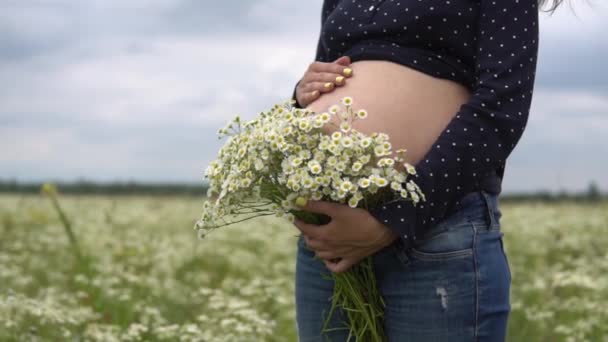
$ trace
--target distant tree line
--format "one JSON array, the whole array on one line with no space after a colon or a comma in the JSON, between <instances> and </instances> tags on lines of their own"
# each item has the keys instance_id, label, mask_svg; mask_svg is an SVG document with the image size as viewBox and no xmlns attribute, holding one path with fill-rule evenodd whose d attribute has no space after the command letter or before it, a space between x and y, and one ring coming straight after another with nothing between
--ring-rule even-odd
<instances>
[{"instance_id":1,"label":"distant tree line","mask_svg":"<svg viewBox=\"0 0 608 342\"><path fill-rule=\"evenodd\" d=\"M182 183L147 183L131 181L125 182L96 182L84 180L70 182L53 182L63 194L88 194L111 195L172 195L205 196L207 189L207 183L196 184ZM529 200L546 201L559 201L570 200L594 202L608 199L608 193L602 192L593 180L585 191L575 192L560 191L554 192L544 190L518 193L501 193L500 201L518 201ZM13 193L32 194L40 192L43 182L19 182L15 180L0 180L0 193Z\"/></svg>"},{"instance_id":2,"label":"distant tree line","mask_svg":"<svg viewBox=\"0 0 608 342\"><path fill-rule=\"evenodd\" d=\"M169 183L145 183L132 181L122 182L95 182L84 180L79 180L72 182L50 182L57 186L60 193L69 194L89 194L112 195L176 195L205 196L207 189L207 184ZM43 182L20 182L13 180L0 180L0 193L19 193L28 194L39 193Z\"/></svg>"}]
</instances>

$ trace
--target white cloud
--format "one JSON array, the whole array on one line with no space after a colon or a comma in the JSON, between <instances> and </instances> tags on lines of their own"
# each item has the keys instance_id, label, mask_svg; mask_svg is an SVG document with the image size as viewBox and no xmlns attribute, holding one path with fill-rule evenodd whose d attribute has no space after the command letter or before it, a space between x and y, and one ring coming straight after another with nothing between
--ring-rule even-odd
<instances>
[{"instance_id":1,"label":"white cloud","mask_svg":"<svg viewBox=\"0 0 608 342\"><path fill-rule=\"evenodd\" d=\"M0 166L4 177L40 179L46 176L67 179L82 176L95 179L126 179L198 181L204 165L213 158L220 144L215 137L216 130L237 113L248 118L291 95L294 86L314 56L319 30L321 2L286 2L279 0L262 0L251 2L232 0L212 4L193 0L77 1L58 0L51 2L3 2L0 6L0 68L0 82L6 86L0 93ZM540 69L528 128L509 161L504 189L533 188L537 185L557 186L546 173L553 174L568 153L577 161L563 171L567 186L575 188L605 171L608 166L595 158L598 151L606 150L608 98L603 87L595 81L608 70L604 64L588 62L608 58L608 49L603 34L608 31L605 5L592 10L583 2L576 2L577 20L564 5L552 18L542 14Z\"/></svg>"}]
</instances>

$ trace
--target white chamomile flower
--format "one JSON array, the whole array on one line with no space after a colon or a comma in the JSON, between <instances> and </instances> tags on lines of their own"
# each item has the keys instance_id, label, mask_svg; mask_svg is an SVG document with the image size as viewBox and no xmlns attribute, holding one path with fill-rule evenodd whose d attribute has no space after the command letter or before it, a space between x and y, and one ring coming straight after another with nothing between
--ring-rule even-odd
<instances>
[{"instance_id":1,"label":"white chamomile flower","mask_svg":"<svg viewBox=\"0 0 608 342\"><path fill-rule=\"evenodd\" d=\"M332 155L336 155L337 154L337 150L336 146L332 144L327 148L327 152L328 150Z\"/></svg>"},{"instance_id":2,"label":"white chamomile flower","mask_svg":"<svg viewBox=\"0 0 608 342\"><path fill-rule=\"evenodd\" d=\"M312 187L314 182L312 178L311 177L307 177L303 179L302 184L303 187L308 189Z\"/></svg>"},{"instance_id":3,"label":"white chamomile flower","mask_svg":"<svg viewBox=\"0 0 608 342\"><path fill-rule=\"evenodd\" d=\"M353 101L351 97L345 96L347 97L343 97L341 101L344 105L348 106L352 105Z\"/></svg>"},{"instance_id":4,"label":"white chamomile flower","mask_svg":"<svg viewBox=\"0 0 608 342\"><path fill-rule=\"evenodd\" d=\"M414 203L418 203L420 199L419 195L415 192L412 192L411 195L411 197Z\"/></svg>"},{"instance_id":5,"label":"white chamomile flower","mask_svg":"<svg viewBox=\"0 0 608 342\"><path fill-rule=\"evenodd\" d=\"M328 123L331 117L329 113L325 112L324 112L320 114L319 117L323 123Z\"/></svg>"},{"instance_id":6,"label":"white chamomile flower","mask_svg":"<svg viewBox=\"0 0 608 342\"><path fill-rule=\"evenodd\" d=\"M312 154L310 150L301 150L298 154L301 158L305 159L309 159L310 158Z\"/></svg>"},{"instance_id":7,"label":"white chamomile flower","mask_svg":"<svg viewBox=\"0 0 608 342\"><path fill-rule=\"evenodd\" d=\"M369 147L372 143L372 139L368 137L361 139L360 144L361 147L365 148Z\"/></svg>"},{"instance_id":8,"label":"white chamomile flower","mask_svg":"<svg viewBox=\"0 0 608 342\"><path fill-rule=\"evenodd\" d=\"M397 191L401 191L403 189L401 183L394 181L393 180L390 184L392 190Z\"/></svg>"},{"instance_id":9,"label":"white chamomile flower","mask_svg":"<svg viewBox=\"0 0 608 342\"><path fill-rule=\"evenodd\" d=\"M414 166L408 163L405 163L403 164L406 169L407 173L412 175L416 175L416 170Z\"/></svg>"},{"instance_id":10,"label":"white chamomile flower","mask_svg":"<svg viewBox=\"0 0 608 342\"><path fill-rule=\"evenodd\" d=\"M302 158L297 157L293 159L291 164L293 167L297 167L301 165L302 161Z\"/></svg>"},{"instance_id":11,"label":"white chamomile flower","mask_svg":"<svg viewBox=\"0 0 608 342\"><path fill-rule=\"evenodd\" d=\"M394 164L394 160L391 158L382 158L378 161L377 166L380 167L392 167Z\"/></svg>"},{"instance_id":12,"label":"white chamomile flower","mask_svg":"<svg viewBox=\"0 0 608 342\"><path fill-rule=\"evenodd\" d=\"M314 155L314 159L318 160L320 162L324 161L326 158L326 154L322 151L317 151Z\"/></svg>"},{"instance_id":13,"label":"white chamomile flower","mask_svg":"<svg viewBox=\"0 0 608 342\"><path fill-rule=\"evenodd\" d=\"M346 148L350 148L352 146L353 142L352 138L348 137L350 136L346 136L342 138L341 142L342 146Z\"/></svg>"},{"instance_id":14,"label":"white chamomile flower","mask_svg":"<svg viewBox=\"0 0 608 342\"><path fill-rule=\"evenodd\" d=\"M300 130L306 131L310 130L311 127L310 122L308 119L303 119L299 121L299 126Z\"/></svg>"},{"instance_id":15,"label":"white chamomile flower","mask_svg":"<svg viewBox=\"0 0 608 342\"><path fill-rule=\"evenodd\" d=\"M353 197L351 197L348 201L348 203L349 207L354 208L356 208L360 200L360 199Z\"/></svg>"},{"instance_id":16,"label":"white chamomile flower","mask_svg":"<svg viewBox=\"0 0 608 342\"><path fill-rule=\"evenodd\" d=\"M406 189L411 192L414 192L416 190L414 184L413 185L411 181L410 181L406 183Z\"/></svg>"},{"instance_id":17,"label":"white chamomile flower","mask_svg":"<svg viewBox=\"0 0 608 342\"><path fill-rule=\"evenodd\" d=\"M371 181L367 178L362 178L358 180L358 184L360 188L368 188L371 183Z\"/></svg>"},{"instance_id":18,"label":"white chamomile flower","mask_svg":"<svg viewBox=\"0 0 608 342\"><path fill-rule=\"evenodd\" d=\"M247 178L243 178L241 181L241 187L249 187L251 184L251 179Z\"/></svg>"},{"instance_id":19,"label":"white chamomile flower","mask_svg":"<svg viewBox=\"0 0 608 342\"><path fill-rule=\"evenodd\" d=\"M374 147L374 151L375 155L379 157L384 155L385 154L385 150L383 146L382 145L378 145Z\"/></svg>"},{"instance_id":20,"label":"white chamomile flower","mask_svg":"<svg viewBox=\"0 0 608 342\"><path fill-rule=\"evenodd\" d=\"M341 183L340 189L341 189L348 192L352 190L353 184L349 181L348 180Z\"/></svg>"},{"instance_id":21,"label":"white chamomile flower","mask_svg":"<svg viewBox=\"0 0 608 342\"><path fill-rule=\"evenodd\" d=\"M339 110L339 106L337 105L333 105L329 107L328 111L333 114L337 114Z\"/></svg>"},{"instance_id":22,"label":"white chamomile flower","mask_svg":"<svg viewBox=\"0 0 608 342\"><path fill-rule=\"evenodd\" d=\"M318 117L313 120L313 127L316 128L321 128L324 124L322 120Z\"/></svg>"},{"instance_id":23,"label":"white chamomile flower","mask_svg":"<svg viewBox=\"0 0 608 342\"><path fill-rule=\"evenodd\" d=\"M352 168L353 171L356 172L360 171L363 166L363 164L361 162L357 161L353 163Z\"/></svg>"},{"instance_id":24,"label":"white chamomile flower","mask_svg":"<svg viewBox=\"0 0 608 342\"><path fill-rule=\"evenodd\" d=\"M340 124L340 128L342 132L346 133L350 131L351 130L351 126L349 122L344 121Z\"/></svg>"},{"instance_id":25,"label":"white chamomile flower","mask_svg":"<svg viewBox=\"0 0 608 342\"><path fill-rule=\"evenodd\" d=\"M376 177L375 180L374 184L375 184L380 187L384 187L384 186L388 185L388 181L383 177Z\"/></svg>"},{"instance_id":26,"label":"white chamomile flower","mask_svg":"<svg viewBox=\"0 0 608 342\"><path fill-rule=\"evenodd\" d=\"M322 180L321 184L326 187L330 185L331 181L331 178L326 176L324 176L323 178L322 176Z\"/></svg>"},{"instance_id":27,"label":"white chamomile flower","mask_svg":"<svg viewBox=\"0 0 608 342\"><path fill-rule=\"evenodd\" d=\"M322 168L319 162L315 160L311 160L308 164L308 169L309 167L310 172L316 175L322 172Z\"/></svg>"},{"instance_id":28,"label":"white chamomile flower","mask_svg":"<svg viewBox=\"0 0 608 342\"><path fill-rule=\"evenodd\" d=\"M272 142L276 141L277 136L275 132L273 131L271 132L269 132L266 136L268 141Z\"/></svg>"},{"instance_id":29,"label":"white chamomile flower","mask_svg":"<svg viewBox=\"0 0 608 342\"><path fill-rule=\"evenodd\" d=\"M408 198L408 191L404 190L401 190L400 192L400 196L405 199L406 198Z\"/></svg>"},{"instance_id":30,"label":"white chamomile flower","mask_svg":"<svg viewBox=\"0 0 608 342\"><path fill-rule=\"evenodd\" d=\"M247 150L245 149L247 148L243 147L239 149L238 153L238 157L240 158L244 157L244 154L245 156Z\"/></svg>"},{"instance_id":31,"label":"white chamomile flower","mask_svg":"<svg viewBox=\"0 0 608 342\"><path fill-rule=\"evenodd\" d=\"M262 160L260 159L256 159L254 163L254 167L256 171L259 171L263 169L264 168L264 164Z\"/></svg>"},{"instance_id":32,"label":"white chamomile flower","mask_svg":"<svg viewBox=\"0 0 608 342\"><path fill-rule=\"evenodd\" d=\"M313 192L311 198L313 199L311 200L317 201L321 200L323 196L323 193L318 191L314 191L316 192Z\"/></svg>"},{"instance_id":33,"label":"white chamomile flower","mask_svg":"<svg viewBox=\"0 0 608 342\"><path fill-rule=\"evenodd\" d=\"M358 118L363 119L364 119L368 116L368 112L366 110L362 109L361 109L356 113L358 114L356 114Z\"/></svg>"},{"instance_id":34,"label":"white chamomile flower","mask_svg":"<svg viewBox=\"0 0 608 342\"><path fill-rule=\"evenodd\" d=\"M342 133L338 131L336 131L332 133L331 137L333 141L339 141L342 137Z\"/></svg>"},{"instance_id":35,"label":"white chamomile flower","mask_svg":"<svg viewBox=\"0 0 608 342\"><path fill-rule=\"evenodd\" d=\"M343 172L346 168L346 164L347 163L339 161L341 162L336 163L335 168L338 171Z\"/></svg>"}]
</instances>

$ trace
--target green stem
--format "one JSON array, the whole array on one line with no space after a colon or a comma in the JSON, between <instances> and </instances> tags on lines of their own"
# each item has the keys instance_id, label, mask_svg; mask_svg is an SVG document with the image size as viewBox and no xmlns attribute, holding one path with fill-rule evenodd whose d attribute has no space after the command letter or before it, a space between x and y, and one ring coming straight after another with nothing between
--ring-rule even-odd
<instances>
[{"instance_id":1,"label":"green stem","mask_svg":"<svg viewBox=\"0 0 608 342\"><path fill-rule=\"evenodd\" d=\"M71 223L62 209L56 195L52 194L49 196L54 207L57 212L62 223L64 227L69 240L75 255L77 259L82 260L82 255L76 236L73 231Z\"/></svg>"}]
</instances>

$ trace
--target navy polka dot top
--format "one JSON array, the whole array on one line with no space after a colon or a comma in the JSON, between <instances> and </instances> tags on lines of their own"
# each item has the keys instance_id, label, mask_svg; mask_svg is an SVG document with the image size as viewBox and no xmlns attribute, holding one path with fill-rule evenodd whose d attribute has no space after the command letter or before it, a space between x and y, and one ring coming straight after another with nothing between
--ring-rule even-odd
<instances>
[{"instance_id":1,"label":"navy polka dot top","mask_svg":"<svg viewBox=\"0 0 608 342\"><path fill-rule=\"evenodd\" d=\"M386 60L393 61L433 76L456 81L470 89L472 95L456 114L421 161L415 165L417 173L413 178L427 199L415 205L409 200L394 201L369 209L371 214L398 234L407 248L419 236L456 210L460 199L467 193L481 189L494 193L500 193L506 160L522 135L527 122L534 84L538 45L538 12L536 0L325 0L322 7L322 24L316 54L316 61L331 62L344 55L350 56L352 62L359 60Z\"/></svg>"}]
</instances>

